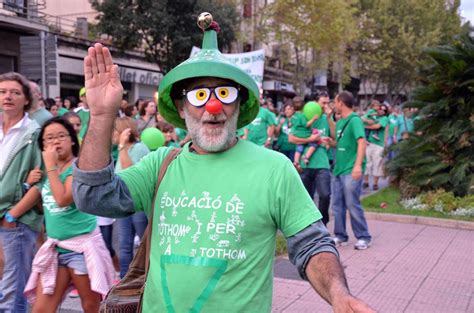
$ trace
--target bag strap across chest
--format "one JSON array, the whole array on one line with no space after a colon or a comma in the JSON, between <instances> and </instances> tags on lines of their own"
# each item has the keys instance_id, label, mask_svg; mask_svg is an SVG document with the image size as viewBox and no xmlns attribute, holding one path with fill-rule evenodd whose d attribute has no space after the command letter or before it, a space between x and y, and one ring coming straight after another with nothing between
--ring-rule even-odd
<instances>
[{"instance_id":1,"label":"bag strap across chest","mask_svg":"<svg viewBox=\"0 0 474 313\"><path fill-rule=\"evenodd\" d=\"M176 148L171 150L165 158L163 162L160 167L159 173L158 174L158 178L155 187L152 206L149 218L149 222L145 232L146 244L145 272L145 277L147 276L149 268L150 253L151 247L151 241L153 222L155 203L156 198L157 194L160 184L164 177L169 166L174 159L180 154L181 150L180 148Z\"/></svg>"}]
</instances>

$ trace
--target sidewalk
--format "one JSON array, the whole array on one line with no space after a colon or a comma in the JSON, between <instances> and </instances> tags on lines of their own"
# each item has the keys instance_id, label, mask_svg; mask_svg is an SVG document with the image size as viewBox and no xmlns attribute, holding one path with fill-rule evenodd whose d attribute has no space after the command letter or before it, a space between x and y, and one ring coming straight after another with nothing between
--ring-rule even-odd
<instances>
[{"instance_id":1,"label":"sidewalk","mask_svg":"<svg viewBox=\"0 0 474 313\"><path fill-rule=\"evenodd\" d=\"M474 278L474 231L413 224L368 220L370 230L373 237L373 245L366 251L353 250L354 238L349 245L339 249L351 291L355 295L366 301L379 312L438 312L461 313L474 312L473 282ZM286 258L278 258L275 263L275 273L273 299L273 312L297 313L312 312L332 312L331 308L316 293L307 282L301 281L296 271ZM79 300L68 298L62 306L61 313L77 313L82 311ZM328 229L333 229L331 223Z\"/></svg>"},{"instance_id":2,"label":"sidewalk","mask_svg":"<svg viewBox=\"0 0 474 313\"><path fill-rule=\"evenodd\" d=\"M358 251L353 249L354 240L350 241L350 245L339 249L351 292L368 303L379 312L465 312L474 312L473 282L474 278L474 232L472 231L440 227L369 220L369 228L373 237L373 244L368 250ZM332 312L331 308L315 292L308 283L298 280L296 271L288 266L289 261L279 258L275 265L275 275L273 303L273 312L297 313L308 312Z\"/></svg>"}]
</instances>

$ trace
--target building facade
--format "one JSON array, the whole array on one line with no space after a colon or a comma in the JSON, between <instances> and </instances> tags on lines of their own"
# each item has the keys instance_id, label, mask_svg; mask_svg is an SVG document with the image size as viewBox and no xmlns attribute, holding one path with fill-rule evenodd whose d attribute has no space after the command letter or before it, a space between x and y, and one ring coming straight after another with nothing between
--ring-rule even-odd
<instances>
[{"instance_id":1,"label":"building facade","mask_svg":"<svg viewBox=\"0 0 474 313\"><path fill-rule=\"evenodd\" d=\"M97 12L92 10L89 1L63 0L59 1L27 0L5 0L0 2L0 40L6 44L0 46L0 73L11 71L16 71L21 73L31 80L36 82L42 89L43 97L73 96L78 97L79 89L84 86L83 59L87 52L87 48L101 38L92 38L89 34L89 25L96 21ZM113 60L119 65L122 83L124 87L124 98L130 101L134 101L138 98L155 98L158 86L163 76L159 67L155 64L147 62L143 53L132 51L121 53L111 48L114 55L120 55Z\"/></svg>"}]
</instances>

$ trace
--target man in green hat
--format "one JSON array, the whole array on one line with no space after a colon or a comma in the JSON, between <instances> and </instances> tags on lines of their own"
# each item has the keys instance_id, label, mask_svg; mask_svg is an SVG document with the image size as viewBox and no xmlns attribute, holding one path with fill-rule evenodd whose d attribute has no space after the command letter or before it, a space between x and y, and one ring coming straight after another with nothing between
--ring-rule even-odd
<instances>
[{"instance_id":1,"label":"man in green hat","mask_svg":"<svg viewBox=\"0 0 474 313\"><path fill-rule=\"evenodd\" d=\"M154 190L160 166L171 148L161 148L115 176L110 158L110 145L114 119L119 109L122 92L118 68L113 62L108 49L99 44L89 48L84 64L88 103L91 111L89 130L84 140L79 161L75 163L74 182L74 196L77 207L89 213L113 217L129 216L136 211L145 211L148 215L154 202L154 213L149 272L144 293L143 312L270 312L272 297L272 272L276 233L279 228L287 238L290 258L296 265L302 277L309 280L322 297L332 304L335 312L372 312L368 306L350 294L334 244L321 221L321 215L308 195L296 171L285 156L236 137L235 130L248 124L256 117L259 109L257 85L249 75L228 61L217 49L217 35L218 25L205 19L203 44L200 53L177 66L164 77L159 88L159 108L162 116L177 127L186 128L192 140L169 166L154 199Z\"/></svg>"}]
</instances>

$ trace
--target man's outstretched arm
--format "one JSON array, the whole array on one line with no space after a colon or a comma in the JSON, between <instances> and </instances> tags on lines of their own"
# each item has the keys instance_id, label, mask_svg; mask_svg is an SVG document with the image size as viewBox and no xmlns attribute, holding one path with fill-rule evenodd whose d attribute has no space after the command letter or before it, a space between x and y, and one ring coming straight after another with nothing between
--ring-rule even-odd
<instances>
[{"instance_id":1,"label":"man's outstretched arm","mask_svg":"<svg viewBox=\"0 0 474 313\"><path fill-rule=\"evenodd\" d=\"M367 304L351 295L349 291L343 269L337 257L331 253L323 252L312 256L306 269L307 278L313 287L323 299L332 305L334 312L338 313L349 312L375 312Z\"/></svg>"},{"instance_id":2,"label":"man's outstretched arm","mask_svg":"<svg viewBox=\"0 0 474 313\"><path fill-rule=\"evenodd\" d=\"M114 174L114 170L110 160L111 137L114 123L121 101L123 90L119 77L117 65L113 64L111 55L108 49L97 43L88 49L88 53L84 60L84 71L87 103L90 109L90 119L88 129L81 150L79 160L74 163L73 182L73 195L75 203L80 210L92 214L113 217L125 217L134 213L134 205L129 190L123 181Z\"/></svg>"},{"instance_id":3,"label":"man's outstretched arm","mask_svg":"<svg viewBox=\"0 0 474 313\"><path fill-rule=\"evenodd\" d=\"M318 294L329 303L332 305L334 312L374 312L370 307L360 300L352 296L350 293L344 273L338 257L338 253L333 240L324 224L319 220L296 234L287 238L289 259L297 268L301 277L309 281Z\"/></svg>"}]
</instances>

